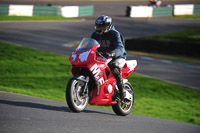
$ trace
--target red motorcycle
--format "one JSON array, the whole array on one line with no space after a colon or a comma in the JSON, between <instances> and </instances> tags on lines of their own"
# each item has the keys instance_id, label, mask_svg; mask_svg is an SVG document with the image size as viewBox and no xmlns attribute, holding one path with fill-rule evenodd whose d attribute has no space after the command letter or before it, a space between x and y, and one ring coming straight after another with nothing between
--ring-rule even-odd
<instances>
[{"instance_id":1,"label":"red motorcycle","mask_svg":"<svg viewBox=\"0 0 200 133\"><path fill-rule=\"evenodd\" d=\"M72 65L71 71L73 75L70 79L67 86L66 91L66 100L69 107L73 112L79 112L83 111L86 107L88 103L91 105L112 106L113 111L118 115L124 116L129 114L132 110L134 103L134 93L132 85L125 78L129 76L137 66L137 61L135 60L126 61L126 62L121 70L123 79L124 88L126 95L122 101L119 97L119 90L117 86L117 82L109 67L108 68L108 63L113 59L111 58L107 59L100 54L97 49L100 47L100 44L95 40L91 38L84 38L76 49L71 55L69 59Z\"/></svg>"}]
</instances>

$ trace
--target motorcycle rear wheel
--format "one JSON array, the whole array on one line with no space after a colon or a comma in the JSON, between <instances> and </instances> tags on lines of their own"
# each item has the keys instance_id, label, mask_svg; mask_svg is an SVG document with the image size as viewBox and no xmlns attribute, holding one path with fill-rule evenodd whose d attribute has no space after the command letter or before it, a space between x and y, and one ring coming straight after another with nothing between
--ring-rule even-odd
<instances>
[{"instance_id":1,"label":"motorcycle rear wheel","mask_svg":"<svg viewBox=\"0 0 200 133\"><path fill-rule=\"evenodd\" d=\"M133 108L134 103L134 91L132 85L128 82L127 81L124 85L124 89L128 91L132 94L132 98L133 100L128 102L125 102L120 100L116 103L118 104L113 105L112 108L114 112L118 115L122 116L126 116L126 115L130 114Z\"/></svg>"},{"instance_id":2,"label":"motorcycle rear wheel","mask_svg":"<svg viewBox=\"0 0 200 133\"><path fill-rule=\"evenodd\" d=\"M73 112L79 112L83 111L86 107L88 103L89 99L88 94L81 95L83 94L84 84L83 82L76 79L70 79L67 86L66 91L66 100L69 107Z\"/></svg>"}]
</instances>

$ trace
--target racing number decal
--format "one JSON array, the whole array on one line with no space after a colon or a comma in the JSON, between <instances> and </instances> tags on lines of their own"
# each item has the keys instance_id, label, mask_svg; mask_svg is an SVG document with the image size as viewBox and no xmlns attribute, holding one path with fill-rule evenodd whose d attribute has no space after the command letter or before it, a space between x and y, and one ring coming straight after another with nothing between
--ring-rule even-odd
<instances>
[{"instance_id":1,"label":"racing number decal","mask_svg":"<svg viewBox=\"0 0 200 133\"><path fill-rule=\"evenodd\" d=\"M101 73L100 68L99 69L97 64L94 64L90 69L90 70L94 76L96 81L97 81L99 85L105 84L104 83L104 79L102 75L100 79L100 71Z\"/></svg>"}]
</instances>

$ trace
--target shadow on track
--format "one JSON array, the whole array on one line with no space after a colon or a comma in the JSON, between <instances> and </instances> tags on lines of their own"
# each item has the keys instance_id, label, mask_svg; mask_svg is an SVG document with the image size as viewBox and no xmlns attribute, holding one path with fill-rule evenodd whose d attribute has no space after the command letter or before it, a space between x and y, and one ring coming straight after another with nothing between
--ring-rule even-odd
<instances>
[{"instance_id":1,"label":"shadow on track","mask_svg":"<svg viewBox=\"0 0 200 133\"><path fill-rule=\"evenodd\" d=\"M48 105L37 103L27 102L13 101L4 100L0 100L0 103L5 104L16 106L23 107L34 108L38 109L42 109L56 111L70 112L70 109L67 107L61 107Z\"/></svg>"},{"instance_id":2,"label":"shadow on track","mask_svg":"<svg viewBox=\"0 0 200 133\"><path fill-rule=\"evenodd\" d=\"M53 111L68 112L74 113L68 108L70 107L65 106L61 106L63 107L49 105L38 103L29 102L13 101L4 100L0 100L0 104L4 104L16 106L23 107L31 108L40 109L48 110ZM114 115L114 114L103 112L91 110L85 110L82 112L87 113L95 113L109 115Z\"/></svg>"}]
</instances>

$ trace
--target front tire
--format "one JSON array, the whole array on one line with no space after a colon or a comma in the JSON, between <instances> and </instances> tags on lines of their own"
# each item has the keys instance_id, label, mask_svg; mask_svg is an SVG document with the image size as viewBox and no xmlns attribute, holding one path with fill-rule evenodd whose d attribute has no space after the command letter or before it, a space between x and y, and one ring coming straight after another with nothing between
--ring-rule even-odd
<instances>
[{"instance_id":1,"label":"front tire","mask_svg":"<svg viewBox=\"0 0 200 133\"><path fill-rule=\"evenodd\" d=\"M67 86L66 91L66 100L69 107L73 112L79 112L83 111L86 107L88 103L89 99L88 94L84 94L83 96L83 91L85 84L85 83L79 80L75 79L70 79Z\"/></svg>"},{"instance_id":2,"label":"front tire","mask_svg":"<svg viewBox=\"0 0 200 133\"><path fill-rule=\"evenodd\" d=\"M133 99L132 101L122 100L124 101L118 100L117 104L113 105L112 108L114 112L118 115L123 116L125 116L131 113L134 103L134 91L132 85L128 82L127 81L124 85L124 89L128 91L128 92L132 94L132 99Z\"/></svg>"}]
</instances>

